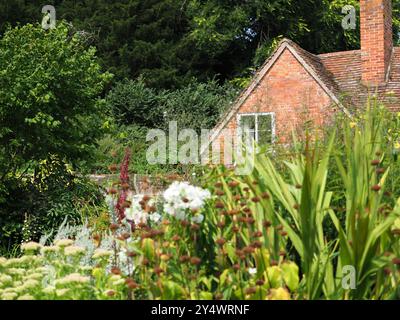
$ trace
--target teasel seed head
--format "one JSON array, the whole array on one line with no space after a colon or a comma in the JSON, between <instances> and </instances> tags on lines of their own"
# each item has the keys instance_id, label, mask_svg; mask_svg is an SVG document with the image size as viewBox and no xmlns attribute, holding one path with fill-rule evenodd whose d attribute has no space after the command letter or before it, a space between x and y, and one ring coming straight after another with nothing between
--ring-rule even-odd
<instances>
[{"instance_id":1,"label":"teasel seed head","mask_svg":"<svg viewBox=\"0 0 400 320\"><path fill-rule=\"evenodd\" d=\"M111 269L111 273L115 275L119 275L121 274L121 270L117 267L112 267Z\"/></svg>"},{"instance_id":2,"label":"teasel seed head","mask_svg":"<svg viewBox=\"0 0 400 320\"><path fill-rule=\"evenodd\" d=\"M256 281L256 285L259 286L263 286L265 282L264 280L260 279Z\"/></svg>"},{"instance_id":3,"label":"teasel seed head","mask_svg":"<svg viewBox=\"0 0 400 320\"><path fill-rule=\"evenodd\" d=\"M217 227L221 229L225 227L226 224L224 220L222 220L217 223Z\"/></svg>"},{"instance_id":4,"label":"teasel seed head","mask_svg":"<svg viewBox=\"0 0 400 320\"><path fill-rule=\"evenodd\" d=\"M112 232L116 232L114 231L118 230L119 226L118 224L113 223L110 225L110 229Z\"/></svg>"},{"instance_id":5,"label":"teasel seed head","mask_svg":"<svg viewBox=\"0 0 400 320\"><path fill-rule=\"evenodd\" d=\"M270 265L273 266L277 266L278 264L279 263L275 260L271 260Z\"/></svg>"},{"instance_id":6,"label":"teasel seed head","mask_svg":"<svg viewBox=\"0 0 400 320\"><path fill-rule=\"evenodd\" d=\"M122 189L124 190L128 190L130 187L128 183L124 183L122 184L121 185Z\"/></svg>"},{"instance_id":7,"label":"teasel seed head","mask_svg":"<svg viewBox=\"0 0 400 320\"><path fill-rule=\"evenodd\" d=\"M381 174L385 173L385 168L379 167L381 168L377 168L376 171L377 174Z\"/></svg>"},{"instance_id":8,"label":"teasel seed head","mask_svg":"<svg viewBox=\"0 0 400 320\"><path fill-rule=\"evenodd\" d=\"M378 159L373 160L371 161L371 165L376 166L380 164L380 160Z\"/></svg>"},{"instance_id":9,"label":"teasel seed head","mask_svg":"<svg viewBox=\"0 0 400 320\"><path fill-rule=\"evenodd\" d=\"M392 272L391 268L387 267L384 268L384 272L388 277Z\"/></svg>"},{"instance_id":10,"label":"teasel seed head","mask_svg":"<svg viewBox=\"0 0 400 320\"><path fill-rule=\"evenodd\" d=\"M193 265L199 265L201 263L201 259L198 257L194 257L190 258L190 263Z\"/></svg>"},{"instance_id":11,"label":"teasel seed head","mask_svg":"<svg viewBox=\"0 0 400 320\"><path fill-rule=\"evenodd\" d=\"M250 245L254 248L261 248L262 246L262 242L257 240L255 241Z\"/></svg>"},{"instance_id":12,"label":"teasel seed head","mask_svg":"<svg viewBox=\"0 0 400 320\"><path fill-rule=\"evenodd\" d=\"M241 266L240 268L240 264L235 264L231 267L236 271L240 270Z\"/></svg>"},{"instance_id":13,"label":"teasel seed head","mask_svg":"<svg viewBox=\"0 0 400 320\"><path fill-rule=\"evenodd\" d=\"M216 240L216 243L220 246L222 247L226 242L227 241L223 238L220 238Z\"/></svg>"},{"instance_id":14,"label":"teasel seed head","mask_svg":"<svg viewBox=\"0 0 400 320\"><path fill-rule=\"evenodd\" d=\"M223 295L220 293L216 293L214 297L216 301L217 300L222 300L223 299Z\"/></svg>"},{"instance_id":15,"label":"teasel seed head","mask_svg":"<svg viewBox=\"0 0 400 320\"><path fill-rule=\"evenodd\" d=\"M230 188L234 188L238 186L240 183L236 181L230 181L228 184L228 185Z\"/></svg>"},{"instance_id":16,"label":"teasel seed head","mask_svg":"<svg viewBox=\"0 0 400 320\"><path fill-rule=\"evenodd\" d=\"M221 188L223 186L222 182L217 182L215 185L216 188Z\"/></svg>"},{"instance_id":17,"label":"teasel seed head","mask_svg":"<svg viewBox=\"0 0 400 320\"><path fill-rule=\"evenodd\" d=\"M220 201L216 201L215 206L215 208L219 209L223 209L225 207L224 203Z\"/></svg>"},{"instance_id":18,"label":"teasel seed head","mask_svg":"<svg viewBox=\"0 0 400 320\"><path fill-rule=\"evenodd\" d=\"M257 291L258 290L254 287L249 287L251 288L247 288L245 292L246 292L246 294L250 295L256 293Z\"/></svg>"},{"instance_id":19,"label":"teasel seed head","mask_svg":"<svg viewBox=\"0 0 400 320\"><path fill-rule=\"evenodd\" d=\"M186 255L184 255L180 257L179 260L181 263L185 263L185 262L189 261L190 257Z\"/></svg>"},{"instance_id":20,"label":"teasel seed head","mask_svg":"<svg viewBox=\"0 0 400 320\"><path fill-rule=\"evenodd\" d=\"M270 221L266 220L263 222L263 224L264 228L268 229L272 224Z\"/></svg>"},{"instance_id":21,"label":"teasel seed head","mask_svg":"<svg viewBox=\"0 0 400 320\"><path fill-rule=\"evenodd\" d=\"M376 192L380 190L381 188L381 186L377 185L375 185L371 187L371 190Z\"/></svg>"},{"instance_id":22,"label":"teasel seed head","mask_svg":"<svg viewBox=\"0 0 400 320\"><path fill-rule=\"evenodd\" d=\"M253 237L258 238L263 236L263 233L260 231L256 231L253 233Z\"/></svg>"},{"instance_id":23,"label":"teasel seed head","mask_svg":"<svg viewBox=\"0 0 400 320\"><path fill-rule=\"evenodd\" d=\"M125 240L129 239L131 236L131 234L127 232L125 232L121 234L122 238Z\"/></svg>"},{"instance_id":24,"label":"teasel seed head","mask_svg":"<svg viewBox=\"0 0 400 320\"><path fill-rule=\"evenodd\" d=\"M165 271L161 268L162 267L156 266L154 269L154 273L158 275L158 276Z\"/></svg>"},{"instance_id":25,"label":"teasel seed head","mask_svg":"<svg viewBox=\"0 0 400 320\"><path fill-rule=\"evenodd\" d=\"M269 193L267 192L263 192L261 195L262 198L265 199L269 199L270 197Z\"/></svg>"}]
</instances>

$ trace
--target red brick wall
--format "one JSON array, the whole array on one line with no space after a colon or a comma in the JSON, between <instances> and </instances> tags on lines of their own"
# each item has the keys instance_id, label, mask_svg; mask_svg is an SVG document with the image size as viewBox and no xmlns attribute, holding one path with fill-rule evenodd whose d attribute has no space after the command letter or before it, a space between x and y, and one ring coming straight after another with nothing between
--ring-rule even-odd
<instances>
[{"instance_id":1,"label":"red brick wall","mask_svg":"<svg viewBox=\"0 0 400 320\"><path fill-rule=\"evenodd\" d=\"M285 49L279 58L264 77L256 88L240 108L238 114L262 112L275 112L276 138L277 143L286 143L290 142L292 129L302 129L305 122L310 120L317 126L322 125L331 119L334 110L331 99L322 88L288 49ZM237 123L237 113L229 122L226 127L231 129L232 134L236 133ZM218 137L222 146L223 144L223 136Z\"/></svg>"},{"instance_id":2,"label":"red brick wall","mask_svg":"<svg viewBox=\"0 0 400 320\"><path fill-rule=\"evenodd\" d=\"M386 74L392 53L393 46L392 33L392 7L391 0L360 0L360 24L361 40L362 62L362 80L365 85L378 85L384 83Z\"/></svg>"}]
</instances>

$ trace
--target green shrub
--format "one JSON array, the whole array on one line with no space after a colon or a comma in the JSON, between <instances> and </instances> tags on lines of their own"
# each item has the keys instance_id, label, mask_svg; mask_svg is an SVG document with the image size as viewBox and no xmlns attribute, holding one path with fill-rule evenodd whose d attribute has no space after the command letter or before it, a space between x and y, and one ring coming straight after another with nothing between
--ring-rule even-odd
<instances>
[{"instance_id":1,"label":"green shrub","mask_svg":"<svg viewBox=\"0 0 400 320\"><path fill-rule=\"evenodd\" d=\"M0 40L0 219L1 233L0 246L8 248L12 247L22 238L22 225L26 224L25 237L37 237L42 230L49 230L69 215L76 219L79 215L73 204L81 197L77 195L82 185L65 168L66 163L73 169L77 169L92 159L97 140L104 132L104 100L98 99L111 76L107 73L102 73L93 48L87 48L84 37L71 31L65 23L59 23L57 28L45 31L40 25L27 25L8 30Z\"/></svg>"}]
</instances>

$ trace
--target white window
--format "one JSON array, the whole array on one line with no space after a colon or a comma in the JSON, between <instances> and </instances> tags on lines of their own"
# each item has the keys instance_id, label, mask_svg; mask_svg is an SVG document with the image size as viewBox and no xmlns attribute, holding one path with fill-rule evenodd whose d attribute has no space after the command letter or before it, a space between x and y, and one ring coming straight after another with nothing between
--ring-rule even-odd
<instances>
[{"instance_id":1,"label":"white window","mask_svg":"<svg viewBox=\"0 0 400 320\"><path fill-rule=\"evenodd\" d=\"M248 113L246 114L238 114L237 119L238 123L238 127L241 128L242 136L242 141L246 141L243 138L248 137L256 142L256 144L261 145L270 144L274 142L275 138L275 113Z\"/></svg>"}]
</instances>

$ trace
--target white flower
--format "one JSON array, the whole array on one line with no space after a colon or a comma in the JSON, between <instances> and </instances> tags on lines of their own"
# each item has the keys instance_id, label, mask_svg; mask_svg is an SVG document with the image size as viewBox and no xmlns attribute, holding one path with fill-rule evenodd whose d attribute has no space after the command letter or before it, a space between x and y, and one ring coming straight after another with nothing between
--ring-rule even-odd
<instances>
[{"instance_id":1,"label":"white flower","mask_svg":"<svg viewBox=\"0 0 400 320\"><path fill-rule=\"evenodd\" d=\"M73 240L69 239L60 239L62 240L57 240L55 243L56 246L61 247L66 247L71 245L75 242Z\"/></svg>"},{"instance_id":2,"label":"white flower","mask_svg":"<svg viewBox=\"0 0 400 320\"><path fill-rule=\"evenodd\" d=\"M49 294L53 294L55 292L56 288L53 286L48 286L42 290L44 292L42 293Z\"/></svg>"},{"instance_id":3,"label":"white flower","mask_svg":"<svg viewBox=\"0 0 400 320\"><path fill-rule=\"evenodd\" d=\"M13 300L18 296L15 292L11 292L9 293L5 293L2 295L2 299L5 300Z\"/></svg>"},{"instance_id":4,"label":"white flower","mask_svg":"<svg viewBox=\"0 0 400 320\"><path fill-rule=\"evenodd\" d=\"M143 209L141 204L140 203L143 199L144 195L139 194L139 195L128 194L127 200L131 202L131 206L125 210L125 218L130 221L133 221L135 224L146 223L150 215ZM149 206L153 206L154 204L154 199L149 199L146 205Z\"/></svg>"},{"instance_id":5,"label":"white flower","mask_svg":"<svg viewBox=\"0 0 400 320\"><path fill-rule=\"evenodd\" d=\"M192 222L199 224L201 224L203 222L204 218L205 217L201 214L197 214L193 217L191 218Z\"/></svg>"},{"instance_id":6,"label":"white flower","mask_svg":"<svg viewBox=\"0 0 400 320\"><path fill-rule=\"evenodd\" d=\"M249 274L254 275L257 273L257 269L255 268L249 268L248 270Z\"/></svg>"},{"instance_id":7,"label":"white flower","mask_svg":"<svg viewBox=\"0 0 400 320\"><path fill-rule=\"evenodd\" d=\"M25 273L25 269L19 268L10 268L8 271L9 274L16 275L24 275Z\"/></svg>"},{"instance_id":8,"label":"white flower","mask_svg":"<svg viewBox=\"0 0 400 320\"><path fill-rule=\"evenodd\" d=\"M33 251L37 250L42 247L39 243L33 242L29 242L27 243L23 243L21 246L21 250L24 251Z\"/></svg>"},{"instance_id":9,"label":"white flower","mask_svg":"<svg viewBox=\"0 0 400 320\"><path fill-rule=\"evenodd\" d=\"M70 247L66 247L64 253L67 256L76 256L84 253L85 252L85 248L76 246L68 246Z\"/></svg>"},{"instance_id":10,"label":"white flower","mask_svg":"<svg viewBox=\"0 0 400 320\"><path fill-rule=\"evenodd\" d=\"M12 278L10 275L2 274L0 276L0 282L4 284L11 283L13 279Z\"/></svg>"},{"instance_id":11,"label":"white flower","mask_svg":"<svg viewBox=\"0 0 400 320\"><path fill-rule=\"evenodd\" d=\"M99 248L95 250L93 255L92 258L94 259L98 259L106 257L106 258L110 257L113 253L111 250L107 250Z\"/></svg>"},{"instance_id":12,"label":"white flower","mask_svg":"<svg viewBox=\"0 0 400 320\"><path fill-rule=\"evenodd\" d=\"M153 222L157 223L161 220L162 216L158 213L154 213L150 215L149 219Z\"/></svg>"},{"instance_id":13,"label":"white flower","mask_svg":"<svg viewBox=\"0 0 400 320\"><path fill-rule=\"evenodd\" d=\"M20 296L17 300L34 300L36 299L32 296L28 294Z\"/></svg>"},{"instance_id":14,"label":"white flower","mask_svg":"<svg viewBox=\"0 0 400 320\"><path fill-rule=\"evenodd\" d=\"M63 296L69 293L70 289L64 288L66 289L60 289L56 290L56 294L58 297Z\"/></svg>"},{"instance_id":15,"label":"white flower","mask_svg":"<svg viewBox=\"0 0 400 320\"><path fill-rule=\"evenodd\" d=\"M42 279L44 275L40 273L33 273L29 275L25 278L27 279L38 280Z\"/></svg>"},{"instance_id":16,"label":"white flower","mask_svg":"<svg viewBox=\"0 0 400 320\"><path fill-rule=\"evenodd\" d=\"M0 266L2 266L6 264L7 260L6 258L2 257L0 257Z\"/></svg>"},{"instance_id":17,"label":"white flower","mask_svg":"<svg viewBox=\"0 0 400 320\"><path fill-rule=\"evenodd\" d=\"M25 290L31 289L36 287L40 284L39 281L32 279L28 279L30 280L25 281L22 286Z\"/></svg>"},{"instance_id":18,"label":"white flower","mask_svg":"<svg viewBox=\"0 0 400 320\"><path fill-rule=\"evenodd\" d=\"M211 197L210 192L201 188L190 185L188 182L180 182L174 181L164 193L163 195L165 202L164 207L164 211L168 214L173 216L180 220L186 219L186 215L189 210L196 211L200 209L204 206L205 201Z\"/></svg>"},{"instance_id":19,"label":"white flower","mask_svg":"<svg viewBox=\"0 0 400 320\"><path fill-rule=\"evenodd\" d=\"M61 249L57 246L46 246L41 249L41 254L43 255L50 252L57 252Z\"/></svg>"},{"instance_id":20,"label":"white flower","mask_svg":"<svg viewBox=\"0 0 400 320\"><path fill-rule=\"evenodd\" d=\"M55 281L56 284L65 285L73 283L83 283L81 284L88 283L90 280L91 279L87 276L82 276L81 274L77 273L73 273L68 275L63 278L59 279Z\"/></svg>"}]
</instances>

